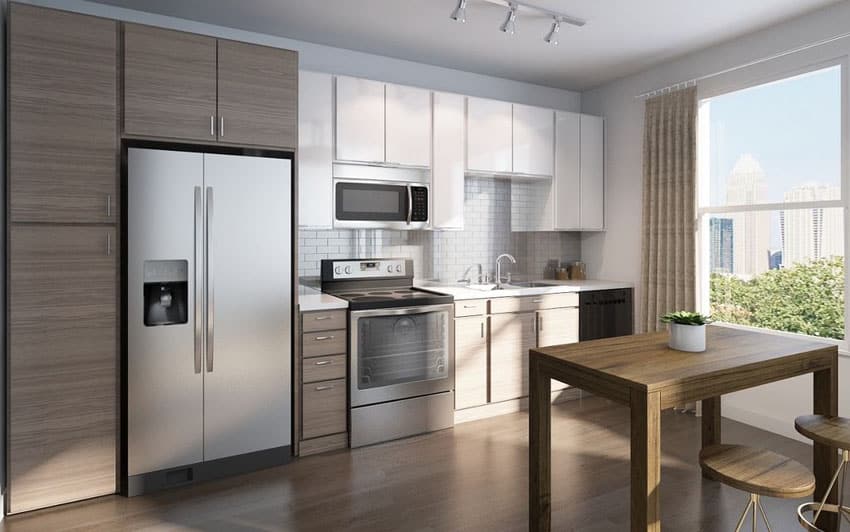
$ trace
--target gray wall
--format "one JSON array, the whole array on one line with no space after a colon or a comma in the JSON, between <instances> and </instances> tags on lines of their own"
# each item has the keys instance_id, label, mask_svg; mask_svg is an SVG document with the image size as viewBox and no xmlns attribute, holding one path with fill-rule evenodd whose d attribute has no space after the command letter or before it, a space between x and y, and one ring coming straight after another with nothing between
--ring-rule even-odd
<instances>
[{"instance_id":1,"label":"gray wall","mask_svg":"<svg viewBox=\"0 0 850 532\"><path fill-rule=\"evenodd\" d=\"M413 259L417 278L453 282L459 279L467 267L474 264L482 264L484 272L494 272L494 260L500 253L512 253L519 263L508 270L533 278L543 277L547 262L560 260L566 262L580 259L580 238L578 233L550 232L511 232L511 181L504 179L468 177L465 180L464 231L419 231L339 230L327 231L301 230L299 237L299 274L310 278L319 274L319 260L330 258L391 257L408 257Z\"/></svg>"}]
</instances>

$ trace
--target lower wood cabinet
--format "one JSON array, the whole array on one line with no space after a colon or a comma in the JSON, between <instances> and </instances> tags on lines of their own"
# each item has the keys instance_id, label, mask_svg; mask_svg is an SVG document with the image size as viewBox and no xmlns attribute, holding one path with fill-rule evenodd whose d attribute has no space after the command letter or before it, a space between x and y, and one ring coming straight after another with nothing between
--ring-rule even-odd
<instances>
[{"instance_id":1,"label":"lower wood cabinet","mask_svg":"<svg viewBox=\"0 0 850 532\"><path fill-rule=\"evenodd\" d=\"M109 226L58 226L13 224L10 231L9 356L9 393L7 510L15 513L113 493L116 489L118 326L118 269L117 230Z\"/></svg>"},{"instance_id":2,"label":"lower wood cabinet","mask_svg":"<svg viewBox=\"0 0 850 532\"><path fill-rule=\"evenodd\" d=\"M487 404L488 396L487 357L488 337L487 316L479 316L462 317L454 319L455 333L455 408L460 409Z\"/></svg>"},{"instance_id":3,"label":"lower wood cabinet","mask_svg":"<svg viewBox=\"0 0 850 532\"><path fill-rule=\"evenodd\" d=\"M347 390L345 378L337 380L317 382L303 385L302 391L303 405L302 438L307 439L345 432L347 427Z\"/></svg>"},{"instance_id":4,"label":"lower wood cabinet","mask_svg":"<svg viewBox=\"0 0 850 532\"><path fill-rule=\"evenodd\" d=\"M528 362L528 351L536 346L536 334L535 329L536 315L533 311L504 314L494 314L490 318L490 401L497 402L528 396L529 369Z\"/></svg>"}]
</instances>

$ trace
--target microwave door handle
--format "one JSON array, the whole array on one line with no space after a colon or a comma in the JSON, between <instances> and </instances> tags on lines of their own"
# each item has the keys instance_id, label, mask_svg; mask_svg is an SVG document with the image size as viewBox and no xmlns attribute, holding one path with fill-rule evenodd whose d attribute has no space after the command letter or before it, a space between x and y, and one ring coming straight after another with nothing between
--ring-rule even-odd
<instances>
[{"instance_id":1,"label":"microwave door handle","mask_svg":"<svg viewBox=\"0 0 850 532\"><path fill-rule=\"evenodd\" d=\"M406 221L407 225L410 225L412 220L412 213L413 209L412 200L412 186L408 184L407 189L407 198L408 202L407 207L408 205L407 219Z\"/></svg>"}]
</instances>

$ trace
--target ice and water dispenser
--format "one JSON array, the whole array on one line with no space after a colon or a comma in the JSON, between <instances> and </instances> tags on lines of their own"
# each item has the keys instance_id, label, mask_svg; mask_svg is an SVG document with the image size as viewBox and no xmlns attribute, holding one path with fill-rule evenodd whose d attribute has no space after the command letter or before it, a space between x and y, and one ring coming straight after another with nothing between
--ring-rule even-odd
<instances>
[{"instance_id":1,"label":"ice and water dispenser","mask_svg":"<svg viewBox=\"0 0 850 532\"><path fill-rule=\"evenodd\" d=\"M184 324L188 322L188 260L152 260L144 262L143 280L144 290L144 326L155 326Z\"/></svg>"}]
</instances>

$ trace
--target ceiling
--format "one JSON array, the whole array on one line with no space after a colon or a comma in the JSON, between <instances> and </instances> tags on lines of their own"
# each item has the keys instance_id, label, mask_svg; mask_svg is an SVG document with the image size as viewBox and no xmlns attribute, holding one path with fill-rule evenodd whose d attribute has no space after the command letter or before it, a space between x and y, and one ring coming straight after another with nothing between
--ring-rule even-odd
<instances>
[{"instance_id":1,"label":"ceiling","mask_svg":"<svg viewBox=\"0 0 850 532\"><path fill-rule=\"evenodd\" d=\"M552 20L520 10L515 36L504 34L497 29L505 17L506 9L483 0L468 0L466 25L449 19L457 0L243 0L237 3L230 0L96 0L101 3L393 57L564 89L584 90L645 69L669 59L790 19L840 0L604 0L535 0L531 2L588 21L583 28L562 25L559 46L547 45L543 40Z\"/></svg>"}]
</instances>

